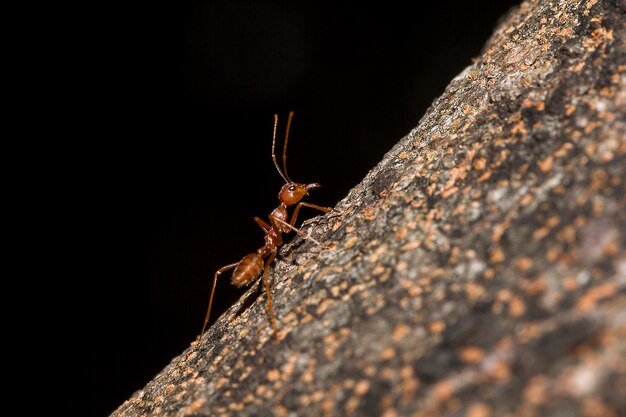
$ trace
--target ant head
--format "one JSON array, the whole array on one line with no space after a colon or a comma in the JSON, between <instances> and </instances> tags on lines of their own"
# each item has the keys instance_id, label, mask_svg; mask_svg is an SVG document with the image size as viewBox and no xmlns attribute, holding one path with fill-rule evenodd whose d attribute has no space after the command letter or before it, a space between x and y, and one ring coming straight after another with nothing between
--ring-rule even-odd
<instances>
[{"instance_id":1,"label":"ant head","mask_svg":"<svg viewBox=\"0 0 626 417\"><path fill-rule=\"evenodd\" d=\"M298 203L304 196L308 195L308 191L312 189L320 187L320 184L316 183L306 184L295 183L291 182L287 182L281 189L278 196L279 200L283 203L288 206Z\"/></svg>"},{"instance_id":2,"label":"ant head","mask_svg":"<svg viewBox=\"0 0 626 417\"><path fill-rule=\"evenodd\" d=\"M282 157L283 161L283 170L282 172L279 166L275 154L275 146L278 117L275 113L274 118L274 128L272 144L272 158L278 172L285 181L285 185L281 189L278 195L280 202L288 206L298 203L304 196L308 195L308 191L311 189L320 187L320 185L316 183L307 184L295 183L288 176L286 164L286 154L289 130L294 111L290 112L288 117L283 148L283 153Z\"/></svg>"}]
</instances>

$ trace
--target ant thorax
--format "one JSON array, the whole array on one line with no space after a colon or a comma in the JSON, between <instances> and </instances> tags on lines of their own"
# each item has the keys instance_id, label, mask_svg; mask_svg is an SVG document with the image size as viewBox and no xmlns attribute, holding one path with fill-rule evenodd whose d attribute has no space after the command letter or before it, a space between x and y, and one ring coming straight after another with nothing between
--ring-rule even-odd
<instances>
[{"instance_id":1,"label":"ant thorax","mask_svg":"<svg viewBox=\"0 0 626 417\"><path fill-rule=\"evenodd\" d=\"M288 215L286 206L282 202L278 207L274 209L270 215L270 219L272 224L282 233L288 233L291 229L284 224L288 222Z\"/></svg>"}]
</instances>

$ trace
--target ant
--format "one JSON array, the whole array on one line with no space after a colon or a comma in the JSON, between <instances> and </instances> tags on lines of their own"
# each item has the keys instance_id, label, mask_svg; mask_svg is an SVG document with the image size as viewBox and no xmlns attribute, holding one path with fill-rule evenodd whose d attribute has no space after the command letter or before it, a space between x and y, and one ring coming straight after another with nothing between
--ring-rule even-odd
<instances>
[{"instance_id":1,"label":"ant","mask_svg":"<svg viewBox=\"0 0 626 417\"><path fill-rule=\"evenodd\" d=\"M237 262L224 266L216 271L210 295L209 304L200 336L202 337L209 320L213 299L218 277L227 270L234 269L231 279L231 284L240 287L248 285L257 279L262 273L267 300L267 306L275 338L277 338L278 328L273 310L270 292L270 285L268 275L269 267L276 255L278 249L283 243L282 234L293 231L319 243L299 230L294 225L301 207L306 206L327 213L333 209L301 201L307 195L310 190L320 187L318 183L303 184L293 182L288 176L286 164L286 154L290 124L293 116L293 110L288 114L282 158L283 162L283 171L279 166L275 154L275 148L278 114L274 114L274 124L272 144L272 159L278 172L285 182L278 195L280 203L269 215L269 223L258 217L254 217L255 222L259 225L265 234L264 240L265 244L254 253L250 253ZM288 220L288 207L296 205L290 219Z\"/></svg>"}]
</instances>

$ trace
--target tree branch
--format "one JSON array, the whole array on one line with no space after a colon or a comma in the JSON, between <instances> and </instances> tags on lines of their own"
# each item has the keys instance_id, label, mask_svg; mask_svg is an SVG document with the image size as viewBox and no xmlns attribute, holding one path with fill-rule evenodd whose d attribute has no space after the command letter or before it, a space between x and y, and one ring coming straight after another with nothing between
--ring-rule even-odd
<instances>
[{"instance_id":1,"label":"tree branch","mask_svg":"<svg viewBox=\"0 0 626 417\"><path fill-rule=\"evenodd\" d=\"M282 248L271 269L272 297L281 332L275 343L263 296L247 307L245 297L220 318L205 334L113 413L113 417L166 416L517 416L540 415L616 416L626 414L626 114L626 38L624 1L603 0L563 1L526 1L504 18L475 62L456 77L419 122L337 206L337 212L316 218L304 227L322 247L298 236Z\"/></svg>"}]
</instances>

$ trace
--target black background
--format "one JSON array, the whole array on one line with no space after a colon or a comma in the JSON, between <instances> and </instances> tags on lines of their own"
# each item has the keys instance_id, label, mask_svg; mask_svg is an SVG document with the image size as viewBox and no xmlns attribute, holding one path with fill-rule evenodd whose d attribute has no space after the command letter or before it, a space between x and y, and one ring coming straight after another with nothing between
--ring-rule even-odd
<instances>
[{"instance_id":1,"label":"black background","mask_svg":"<svg viewBox=\"0 0 626 417\"><path fill-rule=\"evenodd\" d=\"M252 217L266 217L278 203L277 194L282 182L270 158L274 112L279 114L279 146L288 111L295 111L288 150L288 170L293 181L322 183L322 188L313 191L307 201L331 207L346 195L421 118L434 98L477 56L500 16L518 1L485 1L374 3L259 1L193 1L104 5L101 9L80 11L79 30L67 30L64 52L51 63L64 75L55 86L57 96L69 98L71 106L60 107L51 127L60 137L51 145L59 155L41 181L40 205L49 208L46 250L58 252L48 269L56 274L55 287L62 295L54 300L55 345L67 346L56 360L71 376L67 407L78 415L106 416L142 387L198 336L205 315L212 276L217 268L236 261L263 245L263 234ZM215 319L244 292L230 286L226 277L219 283L213 313ZM314 210L302 209L300 221L317 214ZM62 246L57 237L64 236L70 243Z\"/></svg>"}]
</instances>

